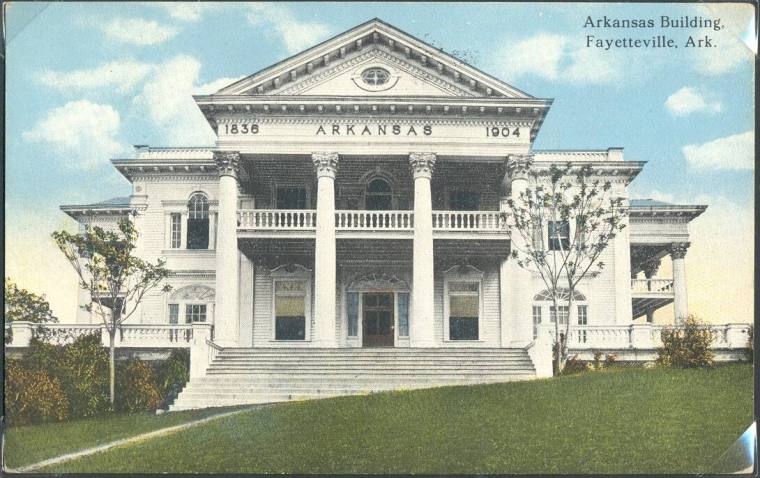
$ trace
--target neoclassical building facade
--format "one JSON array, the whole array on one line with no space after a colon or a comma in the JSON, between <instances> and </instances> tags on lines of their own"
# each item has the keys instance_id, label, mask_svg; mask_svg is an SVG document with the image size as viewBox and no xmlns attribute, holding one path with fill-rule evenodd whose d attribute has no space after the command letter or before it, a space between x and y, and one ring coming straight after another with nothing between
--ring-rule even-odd
<instances>
[{"instance_id":1,"label":"neoclassical building facade","mask_svg":"<svg viewBox=\"0 0 760 478\"><path fill-rule=\"evenodd\" d=\"M688 226L706 207L629 199L627 189L646 162L624 160L622 147L580 151L543 151L532 148L553 100L533 97L379 20L372 20L213 93L194 98L217 138L214 148L136 146L135 158L111 160L115 167L132 185L132 195L95 204L61 206L83 226L114 224L119 217L133 213L140 235L137 250L146 259L166 258L172 292L153 292L142 304L133 324L209 324L212 349L357 349L362 348L523 349L535 341L542 326L572 317L574 330L625 329L634 324L651 322L655 310L672 305L674 321L688 314L685 261L690 241ZM527 167L540 171L568 163L592 166L594 177L612 182L613 193L625 198L630 211L626 226L600 258L608 265L598 277L580 283L571 313L565 306L554 311L540 277L509 260L510 247L503 216L506 201L531 185ZM672 261L672 277L657 276L662 259ZM84 325L96 320L81 310L78 321ZM90 300L82 290L80 303Z\"/></svg>"}]
</instances>

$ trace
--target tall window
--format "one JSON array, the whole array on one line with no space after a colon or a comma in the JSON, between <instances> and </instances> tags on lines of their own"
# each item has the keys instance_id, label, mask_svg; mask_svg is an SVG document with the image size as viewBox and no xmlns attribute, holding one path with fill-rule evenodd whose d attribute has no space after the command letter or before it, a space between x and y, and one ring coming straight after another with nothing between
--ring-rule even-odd
<instances>
[{"instance_id":1,"label":"tall window","mask_svg":"<svg viewBox=\"0 0 760 478\"><path fill-rule=\"evenodd\" d=\"M169 323L172 324L178 324L179 322L179 304L169 304Z\"/></svg>"},{"instance_id":2,"label":"tall window","mask_svg":"<svg viewBox=\"0 0 760 478\"><path fill-rule=\"evenodd\" d=\"M578 305L577 312L578 310L578 325L587 325L588 321L588 305ZM584 344L587 339L587 331L583 329L580 333L580 339Z\"/></svg>"},{"instance_id":3,"label":"tall window","mask_svg":"<svg viewBox=\"0 0 760 478\"><path fill-rule=\"evenodd\" d=\"M550 319L551 323L555 323L557 320L557 316L559 316L559 324L563 325L568 323L569 313L569 306L558 306L559 314L557 314L557 311L554 306L550 306Z\"/></svg>"},{"instance_id":4,"label":"tall window","mask_svg":"<svg viewBox=\"0 0 760 478\"><path fill-rule=\"evenodd\" d=\"M541 306L532 306L533 329L533 337L534 339L538 337L538 327L541 323Z\"/></svg>"},{"instance_id":5,"label":"tall window","mask_svg":"<svg viewBox=\"0 0 760 478\"><path fill-rule=\"evenodd\" d=\"M191 196L188 204L187 245L187 249L207 249L209 244L209 207L207 197L200 193L196 193Z\"/></svg>"},{"instance_id":6,"label":"tall window","mask_svg":"<svg viewBox=\"0 0 760 478\"><path fill-rule=\"evenodd\" d=\"M398 315L399 328L398 335L402 337L407 337L409 334L409 292L399 292L397 296L398 298Z\"/></svg>"},{"instance_id":7,"label":"tall window","mask_svg":"<svg viewBox=\"0 0 760 478\"><path fill-rule=\"evenodd\" d=\"M307 195L306 189L302 187L278 187L276 193L276 205L277 209L306 209Z\"/></svg>"},{"instance_id":8,"label":"tall window","mask_svg":"<svg viewBox=\"0 0 760 478\"><path fill-rule=\"evenodd\" d=\"M480 209L480 193L473 191L454 190L449 192L449 209L456 211L475 211Z\"/></svg>"},{"instance_id":9,"label":"tall window","mask_svg":"<svg viewBox=\"0 0 760 478\"><path fill-rule=\"evenodd\" d=\"M347 295L347 305L348 327L348 337L354 337L358 336L358 325L359 303L359 292L349 292Z\"/></svg>"},{"instance_id":10,"label":"tall window","mask_svg":"<svg viewBox=\"0 0 760 478\"><path fill-rule=\"evenodd\" d=\"M567 251L570 243L570 229L568 221L548 221L548 243L550 251L558 251L560 250Z\"/></svg>"},{"instance_id":11,"label":"tall window","mask_svg":"<svg viewBox=\"0 0 760 478\"><path fill-rule=\"evenodd\" d=\"M369 182L367 185L365 200L365 205L367 210L390 210L392 207L392 191L390 186L387 181L381 178L376 178Z\"/></svg>"},{"instance_id":12,"label":"tall window","mask_svg":"<svg viewBox=\"0 0 760 478\"><path fill-rule=\"evenodd\" d=\"M306 319L305 315L306 303L306 281L296 280L279 280L275 282L275 298L274 302L275 314L275 340L305 340L306 330Z\"/></svg>"},{"instance_id":13,"label":"tall window","mask_svg":"<svg viewBox=\"0 0 760 478\"><path fill-rule=\"evenodd\" d=\"M207 304L186 304L185 319L187 323L206 322L207 314Z\"/></svg>"},{"instance_id":14,"label":"tall window","mask_svg":"<svg viewBox=\"0 0 760 478\"><path fill-rule=\"evenodd\" d=\"M478 340L479 336L478 324L479 322L479 282L451 282L448 284L449 302L449 340Z\"/></svg>"},{"instance_id":15,"label":"tall window","mask_svg":"<svg viewBox=\"0 0 760 478\"><path fill-rule=\"evenodd\" d=\"M175 249L181 247L181 214L177 213L172 213L170 218L171 220L171 226L170 247Z\"/></svg>"}]
</instances>

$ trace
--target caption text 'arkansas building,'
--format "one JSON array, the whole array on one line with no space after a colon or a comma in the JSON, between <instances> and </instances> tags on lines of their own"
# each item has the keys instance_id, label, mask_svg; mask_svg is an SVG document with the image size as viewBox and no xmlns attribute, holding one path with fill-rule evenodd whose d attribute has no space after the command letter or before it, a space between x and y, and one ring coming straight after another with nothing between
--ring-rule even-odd
<instances>
[{"instance_id":1,"label":"caption text 'arkansas building,'","mask_svg":"<svg viewBox=\"0 0 760 478\"><path fill-rule=\"evenodd\" d=\"M684 260L689 244L688 223L706 208L631 199L628 225L603 254L603 274L580 285L571 315L565 306L554 311L540 278L507 259L510 249L502 213L506 199L526 188L529 181L526 166L546 170L553 164L592 164L595 176L612 182L614 193L627 198L627 187L645 163L624 160L622 148L581 151L539 151L531 148L553 101L531 96L379 20L372 20L211 94L194 98L219 139L213 148L137 146L136 159L113 159L113 164L133 185L132 196L90 205L61 207L83 225L112 226L118 218L136 210L140 254L147 259L167 258L172 292L155 292L145 300L132 324L213 324L208 343L211 361L193 367L195 376L208 376L225 353L286 353L299 357L316 357L327 349L371 350L380 358L383 350L438 350L441 361L461 353L520 351L528 375L537 373L531 347L542 325L573 316L576 345L596 338L631 342L631 324L648 324L655 309L673 304L675 318L688 314ZM673 262L673 277L657 278L658 264L667 255ZM97 322L82 310L79 323Z\"/></svg>"}]
</instances>

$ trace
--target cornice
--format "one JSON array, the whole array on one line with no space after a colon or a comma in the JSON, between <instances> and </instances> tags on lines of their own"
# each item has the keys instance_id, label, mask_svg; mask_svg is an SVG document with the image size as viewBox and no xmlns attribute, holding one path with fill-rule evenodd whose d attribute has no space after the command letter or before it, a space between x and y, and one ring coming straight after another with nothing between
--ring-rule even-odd
<instances>
[{"instance_id":1,"label":"cornice","mask_svg":"<svg viewBox=\"0 0 760 478\"><path fill-rule=\"evenodd\" d=\"M687 222L701 215L708 207L704 205L669 205L665 206L630 206L629 211L630 220L638 222L645 222L646 219L650 219L654 222L658 222L658 218L686 218Z\"/></svg>"},{"instance_id":2,"label":"cornice","mask_svg":"<svg viewBox=\"0 0 760 478\"><path fill-rule=\"evenodd\" d=\"M535 120L511 120L503 119L497 120L485 118L457 118L453 117L447 118L392 117L366 116L359 117L335 116L284 117L280 116L249 116L236 116L220 117L216 119L217 123L222 124L247 123L254 122L261 124L372 124L385 122L391 124L414 124L477 126L518 126L531 127L535 124Z\"/></svg>"},{"instance_id":3,"label":"cornice","mask_svg":"<svg viewBox=\"0 0 760 478\"><path fill-rule=\"evenodd\" d=\"M180 279L213 280L215 277L215 270L173 270L169 272L169 278Z\"/></svg>"}]
</instances>

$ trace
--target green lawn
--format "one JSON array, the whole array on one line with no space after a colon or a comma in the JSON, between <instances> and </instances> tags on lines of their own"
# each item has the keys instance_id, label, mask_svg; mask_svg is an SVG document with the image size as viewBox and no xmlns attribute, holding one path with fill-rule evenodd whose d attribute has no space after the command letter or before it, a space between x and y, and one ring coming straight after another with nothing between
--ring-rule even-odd
<instances>
[{"instance_id":1,"label":"green lawn","mask_svg":"<svg viewBox=\"0 0 760 478\"><path fill-rule=\"evenodd\" d=\"M229 410L218 408L173 413L158 415L151 413L126 414L103 417L83 419L67 422L11 427L5 431L5 467L16 468L39 462L59 455L73 452L121 439L202 418Z\"/></svg>"},{"instance_id":2,"label":"green lawn","mask_svg":"<svg viewBox=\"0 0 760 478\"><path fill-rule=\"evenodd\" d=\"M713 464L752 422L752 368L748 365L727 365L710 370L622 369L536 381L391 393L283 404L213 421L166 437L127 446L41 470L45 472L316 473L631 473L688 473L714 471Z\"/></svg>"}]
</instances>

